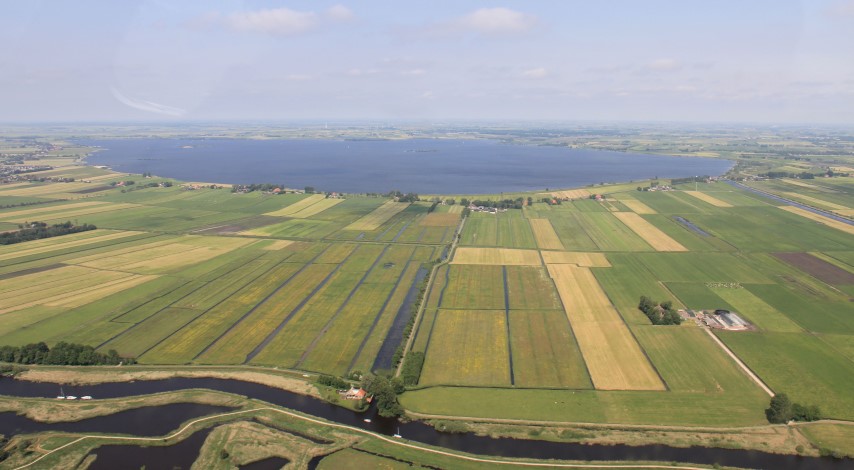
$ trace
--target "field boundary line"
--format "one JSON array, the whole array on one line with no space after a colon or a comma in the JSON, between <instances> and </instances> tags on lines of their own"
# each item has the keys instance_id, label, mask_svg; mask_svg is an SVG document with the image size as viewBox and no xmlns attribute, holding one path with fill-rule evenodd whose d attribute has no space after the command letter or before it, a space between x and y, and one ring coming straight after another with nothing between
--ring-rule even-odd
<instances>
[{"instance_id":1,"label":"field boundary line","mask_svg":"<svg viewBox=\"0 0 854 470\"><path fill-rule=\"evenodd\" d=\"M454 234L450 249L448 250L447 257L432 267L426 288L425 289L426 295L422 300L415 318L412 324L418 325L420 330L420 323L427 305L427 301L435 279L436 274L441 266L449 265L452 260L465 224L468 217L462 217L458 227ZM402 372L403 365L407 355L410 351L418 331L412 330L403 349L403 353L395 373L395 377L399 377ZM426 355L426 347L425 349L425 357Z\"/></svg>"},{"instance_id":2,"label":"field boundary line","mask_svg":"<svg viewBox=\"0 0 854 470\"><path fill-rule=\"evenodd\" d=\"M243 414L265 411L270 411L319 425L351 431L370 436L387 443L434 454L481 463L509 465L527 467L566 468L589 468L652 469L703 470L708 467L690 466L678 466L666 464L608 464L537 462L530 462L507 460L496 458L484 458L436 449L422 445L405 442L398 438L393 438L364 429L348 425L325 421L293 412L272 407L261 407L198 418L190 422L172 434L165 437L131 437L86 435L48 452L31 462L15 468L15 470L22 470L61 450L88 439L116 440L149 442L156 441L160 442L174 438L182 434L195 424L205 421Z\"/></svg>"},{"instance_id":3,"label":"field boundary line","mask_svg":"<svg viewBox=\"0 0 854 470\"><path fill-rule=\"evenodd\" d=\"M742 362L738 356L725 345L709 328L703 327L702 329L723 349L725 353L729 355L750 378L771 397L775 397L775 394L746 364Z\"/></svg>"}]
</instances>

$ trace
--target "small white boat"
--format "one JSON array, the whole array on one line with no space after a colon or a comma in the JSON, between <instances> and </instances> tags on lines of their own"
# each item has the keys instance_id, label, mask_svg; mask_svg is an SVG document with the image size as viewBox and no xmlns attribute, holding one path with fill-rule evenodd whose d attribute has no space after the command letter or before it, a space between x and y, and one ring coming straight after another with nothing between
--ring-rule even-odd
<instances>
[{"instance_id":1,"label":"small white boat","mask_svg":"<svg viewBox=\"0 0 854 470\"><path fill-rule=\"evenodd\" d=\"M62 399L62 400L66 399L66 395L64 393L63 389L61 388L60 396L59 394L56 398L58 399Z\"/></svg>"},{"instance_id":2,"label":"small white boat","mask_svg":"<svg viewBox=\"0 0 854 470\"><path fill-rule=\"evenodd\" d=\"M367 423L371 423L371 419L367 418L366 417L363 421Z\"/></svg>"},{"instance_id":3,"label":"small white boat","mask_svg":"<svg viewBox=\"0 0 854 470\"><path fill-rule=\"evenodd\" d=\"M75 400L78 398L75 396L69 395L64 398L67 400Z\"/></svg>"},{"instance_id":4,"label":"small white boat","mask_svg":"<svg viewBox=\"0 0 854 470\"><path fill-rule=\"evenodd\" d=\"M393 436L395 438L402 438L399 427L398 426L397 431Z\"/></svg>"},{"instance_id":5,"label":"small white boat","mask_svg":"<svg viewBox=\"0 0 854 470\"><path fill-rule=\"evenodd\" d=\"M92 396L83 396L82 395L81 400L92 400Z\"/></svg>"}]
</instances>

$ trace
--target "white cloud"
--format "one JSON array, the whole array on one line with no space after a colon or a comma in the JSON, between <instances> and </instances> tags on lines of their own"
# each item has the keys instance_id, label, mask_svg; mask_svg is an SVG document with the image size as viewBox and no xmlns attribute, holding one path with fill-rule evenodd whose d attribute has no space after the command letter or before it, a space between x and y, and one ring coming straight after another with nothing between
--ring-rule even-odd
<instances>
[{"instance_id":1,"label":"white cloud","mask_svg":"<svg viewBox=\"0 0 854 470\"><path fill-rule=\"evenodd\" d=\"M313 30L318 24L318 16L314 11L302 12L284 8L278 8L253 11L238 12L227 15L224 19L227 26L233 30L245 32L253 32L285 36L301 34Z\"/></svg>"},{"instance_id":2,"label":"white cloud","mask_svg":"<svg viewBox=\"0 0 854 470\"><path fill-rule=\"evenodd\" d=\"M483 34L492 35L515 34L526 33L535 27L537 23L537 17L532 15L501 7L495 8L482 8L457 19L450 23L455 29Z\"/></svg>"},{"instance_id":3,"label":"white cloud","mask_svg":"<svg viewBox=\"0 0 854 470\"><path fill-rule=\"evenodd\" d=\"M653 61L645 66L649 69L662 71L673 70L679 69L682 66L680 62L674 59L668 58L661 58Z\"/></svg>"},{"instance_id":4,"label":"white cloud","mask_svg":"<svg viewBox=\"0 0 854 470\"><path fill-rule=\"evenodd\" d=\"M338 4L333 6L329 8L325 11L325 15L329 18L336 21L349 21L355 17L354 13L348 8L342 5Z\"/></svg>"},{"instance_id":5,"label":"white cloud","mask_svg":"<svg viewBox=\"0 0 854 470\"><path fill-rule=\"evenodd\" d=\"M542 67L538 67L540 68L535 68L523 71L522 76L526 78L538 79L546 77L548 74L548 70Z\"/></svg>"}]
</instances>

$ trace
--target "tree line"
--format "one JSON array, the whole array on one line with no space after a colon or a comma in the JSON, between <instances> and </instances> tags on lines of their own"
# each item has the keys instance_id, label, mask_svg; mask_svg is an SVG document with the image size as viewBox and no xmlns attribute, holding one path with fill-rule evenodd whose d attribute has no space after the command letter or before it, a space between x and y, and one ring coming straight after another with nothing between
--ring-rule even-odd
<instances>
[{"instance_id":1,"label":"tree line","mask_svg":"<svg viewBox=\"0 0 854 470\"><path fill-rule=\"evenodd\" d=\"M93 230L98 227L90 224L75 225L69 221L49 226L43 222L27 222L19 225L19 231L0 233L0 245L9 245L34 240Z\"/></svg>"},{"instance_id":2,"label":"tree line","mask_svg":"<svg viewBox=\"0 0 854 470\"><path fill-rule=\"evenodd\" d=\"M641 296L638 307L650 320L655 325L681 325L682 319L678 312L672 306L672 301L658 302L651 299L645 296Z\"/></svg>"},{"instance_id":3,"label":"tree line","mask_svg":"<svg viewBox=\"0 0 854 470\"><path fill-rule=\"evenodd\" d=\"M72 343L60 342L51 348L44 342L28 344L24 346L0 346L0 361L9 363L45 365L104 365L133 364L137 361L133 358L121 357L116 350L109 350L106 354L97 352L92 346Z\"/></svg>"}]
</instances>

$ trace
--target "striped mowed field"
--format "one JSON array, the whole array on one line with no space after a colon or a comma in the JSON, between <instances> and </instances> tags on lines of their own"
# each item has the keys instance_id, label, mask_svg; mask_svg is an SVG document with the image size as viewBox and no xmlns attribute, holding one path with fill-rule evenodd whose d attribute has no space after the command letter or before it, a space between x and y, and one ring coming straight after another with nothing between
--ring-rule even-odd
<instances>
[{"instance_id":1,"label":"striped mowed field","mask_svg":"<svg viewBox=\"0 0 854 470\"><path fill-rule=\"evenodd\" d=\"M587 252L565 252L543 251L541 254L546 264L574 264L583 267L611 267L611 264L603 253Z\"/></svg>"},{"instance_id":2,"label":"striped mowed field","mask_svg":"<svg viewBox=\"0 0 854 470\"><path fill-rule=\"evenodd\" d=\"M780 206L781 209L786 211L817 222L829 227L854 235L854 225L850 225L803 209L792 206Z\"/></svg>"},{"instance_id":3,"label":"striped mowed field","mask_svg":"<svg viewBox=\"0 0 854 470\"><path fill-rule=\"evenodd\" d=\"M646 357L643 351L589 269L568 264L552 264L547 267L554 281L595 387L601 390L665 390L664 385Z\"/></svg>"},{"instance_id":4,"label":"striped mowed field","mask_svg":"<svg viewBox=\"0 0 854 470\"><path fill-rule=\"evenodd\" d=\"M404 203L388 201L370 213L360 218L343 229L346 230L354 230L369 231L376 230L395 215L409 207L409 203Z\"/></svg>"},{"instance_id":5,"label":"striped mowed field","mask_svg":"<svg viewBox=\"0 0 854 470\"><path fill-rule=\"evenodd\" d=\"M620 202L622 203L634 212L638 214L655 214L658 212L653 209L642 202L636 199L625 198L627 199L621 199Z\"/></svg>"},{"instance_id":6,"label":"striped mowed field","mask_svg":"<svg viewBox=\"0 0 854 470\"><path fill-rule=\"evenodd\" d=\"M539 256L539 252L535 250L513 249L507 248L485 248L459 247L455 252L453 260L451 264L470 264L493 265L541 265L542 263Z\"/></svg>"},{"instance_id":7,"label":"striped mowed field","mask_svg":"<svg viewBox=\"0 0 854 470\"><path fill-rule=\"evenodd\" d=\"M733 207L730 203L721 200L709 194L699 191L695 191L685 190L684 193L687 194L716 207L726 208Z\"/></svg>"},{"instance_id":8,"label":"striped mowed field","mask_svg":"<svg viewBox=\"0 0 854 470\"><path fill-rule=\"evenodd\" d=\"M684 246L659 229L636 213L624 212L617 212L612 214L621 221L657 251L689 251Z\"/></svg>"},{"instance_id":9,"label":"striped mowed field","mask_svg":"<svg viewBox=\"0 0 854 470\"><path fill-rule=\"evenodd\" d=\"M549 219L529 219L529 222L534 234L538 248L548 250L563 250L564 247L559 237L555 231Z\"/></svg>"}]
</instances>

